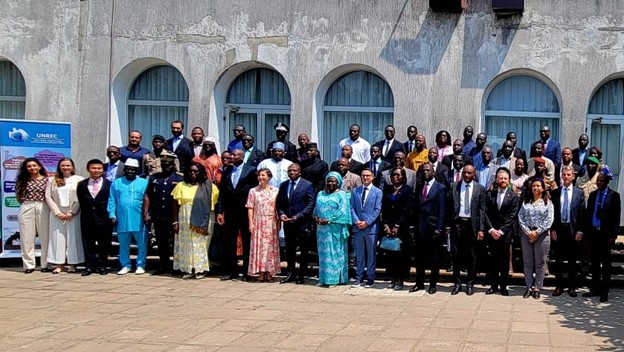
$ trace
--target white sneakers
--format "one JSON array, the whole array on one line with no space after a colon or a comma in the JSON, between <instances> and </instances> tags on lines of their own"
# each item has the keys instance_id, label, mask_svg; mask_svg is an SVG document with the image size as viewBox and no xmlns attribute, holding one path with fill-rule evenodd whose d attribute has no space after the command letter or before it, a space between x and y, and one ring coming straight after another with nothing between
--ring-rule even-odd
<instances>
[{"instance_id":1,"label":"white sneakers","mask_svg":"<svg viewBox=\"0 0 624 352\"><path fill-rule=\"evenodd\" d=\"M117 275L125 275L129 273L130 269L126 267L123 268L117 272Z\"/></svg>"},{"instance_id":2,"label":"white sneakers","mask_svg":"<svg viewBox=\"0 0 624 352\"><path fill-rule=\"evenodd\" d=\"M136 271L135 269L135 274L138 275L139 275L145 274L145 269L142 267L137 267Z\"/></svg>"}]
</instances>

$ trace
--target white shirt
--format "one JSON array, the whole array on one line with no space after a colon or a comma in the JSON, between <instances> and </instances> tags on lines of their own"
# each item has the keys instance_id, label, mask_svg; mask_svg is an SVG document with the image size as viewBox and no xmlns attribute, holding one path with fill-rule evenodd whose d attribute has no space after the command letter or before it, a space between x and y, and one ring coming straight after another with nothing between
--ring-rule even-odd
<instances>
[{"instance_id":1,"label":"white shirt","mask_svg":"<svg viewBox=\"0 0 624 352\"><path fill-rule=\"evenodd\" d=\"M183 137L181 134L180 136L176 137L174 137L172 142L173 150L174 151L178 148L179 144Z\"/></svg>"},{"instance_id":2,"label":"white shirt","mask_svg":"<svg viewBox=\"0 0 624 352\"><path fill-rule=\"evenodd\" d=\"M366 191L363 201L363 203L365 203L370 193L372 185L365 186L367 185L362 185L363 189L362 192Z\"/></svg>"},{"instance_id":3,"label":"white shirt","mask_svg":"<svg viewBox=\"0 0 624 352\"><path fill-rule=\"evenodd\" d=\"M266 168L270 170L272 174L272 178L269 180L269 184L275 187L279 187L282 182L288 180L288 176L287 171L288 167L293 163L287 159L283 159L279 161L279 162L272 158L263 160L258 166L257 170L264 168Z\"/></svg>"},{"instance_id":4,"label":"white shirt","mask_svg":"<svg viewBox=\"0 0 624 352\"><path fill-rule=\"evenodd\" d=\"M561 209L561 217L562 221L565 218L564 213L564 198L566 191L568 194L568 212L567 216L568 222L568 224L571 219L570 218L570 211L572 199L573 192L572 188L572 184L568 187L562 186L561 191L560 199Z\"/></svg>"},{"instance_id":5,"label":"white shirt","mask_svg":"<svg viewBox=\"0 0 624 352\"><path fill-rule=\"evenodd\" d=\"M94 188L93 187L95 180L91 178L89 178L87 186L88 189L93 198L95 198L101 189L102 187L102 181L103 183L102 177L101 177L97 179L98 187L98 193L94 192Z\"/></svg>"},{"instance_id":6,"label":"white shirt","mask_svg":"<svg viewBox=\"0 0 624 352\"><path fill-rule=\"evenodd\" d=\"M467 185L466 183L462 181L462 185L460 191L460 209L459 216L462 217L471 217L470 206L470 204L465 204L464 200L466 191L468 191L468 196L471 202L474 186L474 181L470 183L470 187L466 187Z\"/></svg>"},{"instance_id":7,"label":"white shirt","mask_svg":"<svg viewBox=\"0 0 624 352\"><path fill-rule=\"evenodd\" d=\"M390 140L385 140L382 150L382 155L385 157L388 151L391 147L394 142L394 139Z\"/></svg>"},{"instance_id":8,"label":"white shirt","mask_svg":"<svg viewBox=\"0 0 624 352\"><path fill-rule=\"evenodd\" d=\"M507 191L507 189L502 189L498 188L497 201L497 205L500 210L500 208L502 203L504 199L504 197Z\"/></svg>"},{"instance_id":9,"label":"white shirt","mask_svg":"<svg viewBox=\"0 0 624 352\"><path fill-rule=\"evenodd\" d=\"M364 139L360 137L355 141L351 140L350 138L346 138L340 141L338 150L338 154L337 159L342 157L341 151L343 146L348 145L352 147L353 151L352 158L357 161L361 163L367 163L370 159L370 144Z\"/></svg>"},{"instance_id":10,"label":"white shirt","mask_svg":"<svg viewBox=\"0 0 624 352\"><path fill-rule=\"evenodd\" d=\"M430 191L432 187L434 182L435 182L435 178L432 178L430 181L426 182L425 183L427 188L425 193L425 190L423 186L423 194L424 196L428 196L428 194Z\"/></svg>"}]
</instances>

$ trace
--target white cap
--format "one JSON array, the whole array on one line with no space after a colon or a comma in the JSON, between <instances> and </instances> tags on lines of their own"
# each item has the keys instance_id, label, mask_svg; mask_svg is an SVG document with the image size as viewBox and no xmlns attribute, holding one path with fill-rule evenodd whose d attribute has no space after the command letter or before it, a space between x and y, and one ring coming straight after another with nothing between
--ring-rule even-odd
<instances>
[{"instance_id":1,"label":"white cap","mask_svg":"<svg viewBox=\"0 0 624 352\"><path fill-rule=\"evenodd\" d=\"M124 166L139 168L139 164L137 160L135 159L129 158L124 162Z\"/></svg>"}]
</instances>

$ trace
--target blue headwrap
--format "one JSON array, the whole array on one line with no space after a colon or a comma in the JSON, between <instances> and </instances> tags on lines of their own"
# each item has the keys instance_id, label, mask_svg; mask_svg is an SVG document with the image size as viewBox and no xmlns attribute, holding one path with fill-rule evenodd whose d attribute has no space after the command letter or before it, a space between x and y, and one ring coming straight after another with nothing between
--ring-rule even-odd
<instances>
[{"instance_id":1,"label":"blue headwrap","mask_svg":"<svg viewBox=\"0 0 624 352\"><path fill-rule=\"evenodd\" d=\"M334 177L338 182L338 187L339 189L342 188L343 183L343 179L339 173L334 171L330 171L325 177L325 182L327 182L327 179L331 177Z\"/></svg>"}]
</instances>

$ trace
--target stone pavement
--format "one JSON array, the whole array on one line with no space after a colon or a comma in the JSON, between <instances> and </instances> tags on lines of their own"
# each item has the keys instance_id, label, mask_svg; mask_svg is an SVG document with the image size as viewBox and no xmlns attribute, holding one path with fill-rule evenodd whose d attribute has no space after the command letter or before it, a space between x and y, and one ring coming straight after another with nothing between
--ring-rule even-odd
<instances>
[{"instance_id":1,"label":"stone pavement","mask_svg":"<svg viewBox=\"0 0 624 352\"><path fill-rule=\"evenodd\" d=\"M201 280L185 280L169 277L98 275L85 277L75 274L51 275L38 272L28 275L14 268L0 268L0 350L51 351L169 351L178 350L201 351L530 351L624 351L623 289L613 290L609 303L599 304L597 299L571 298L565 295L552 300L549 289L539 300L521 298L522 288L513 286L510 297L484 295L485 288L478 286L476 294L470 297L463 293L451 297L449 285L444 285L436 295L389 291L381 281L374 290L349 287L317 288L312 280L306 285L267 283L222 282L212 277Z\"/></svg>"}]
</instances>

